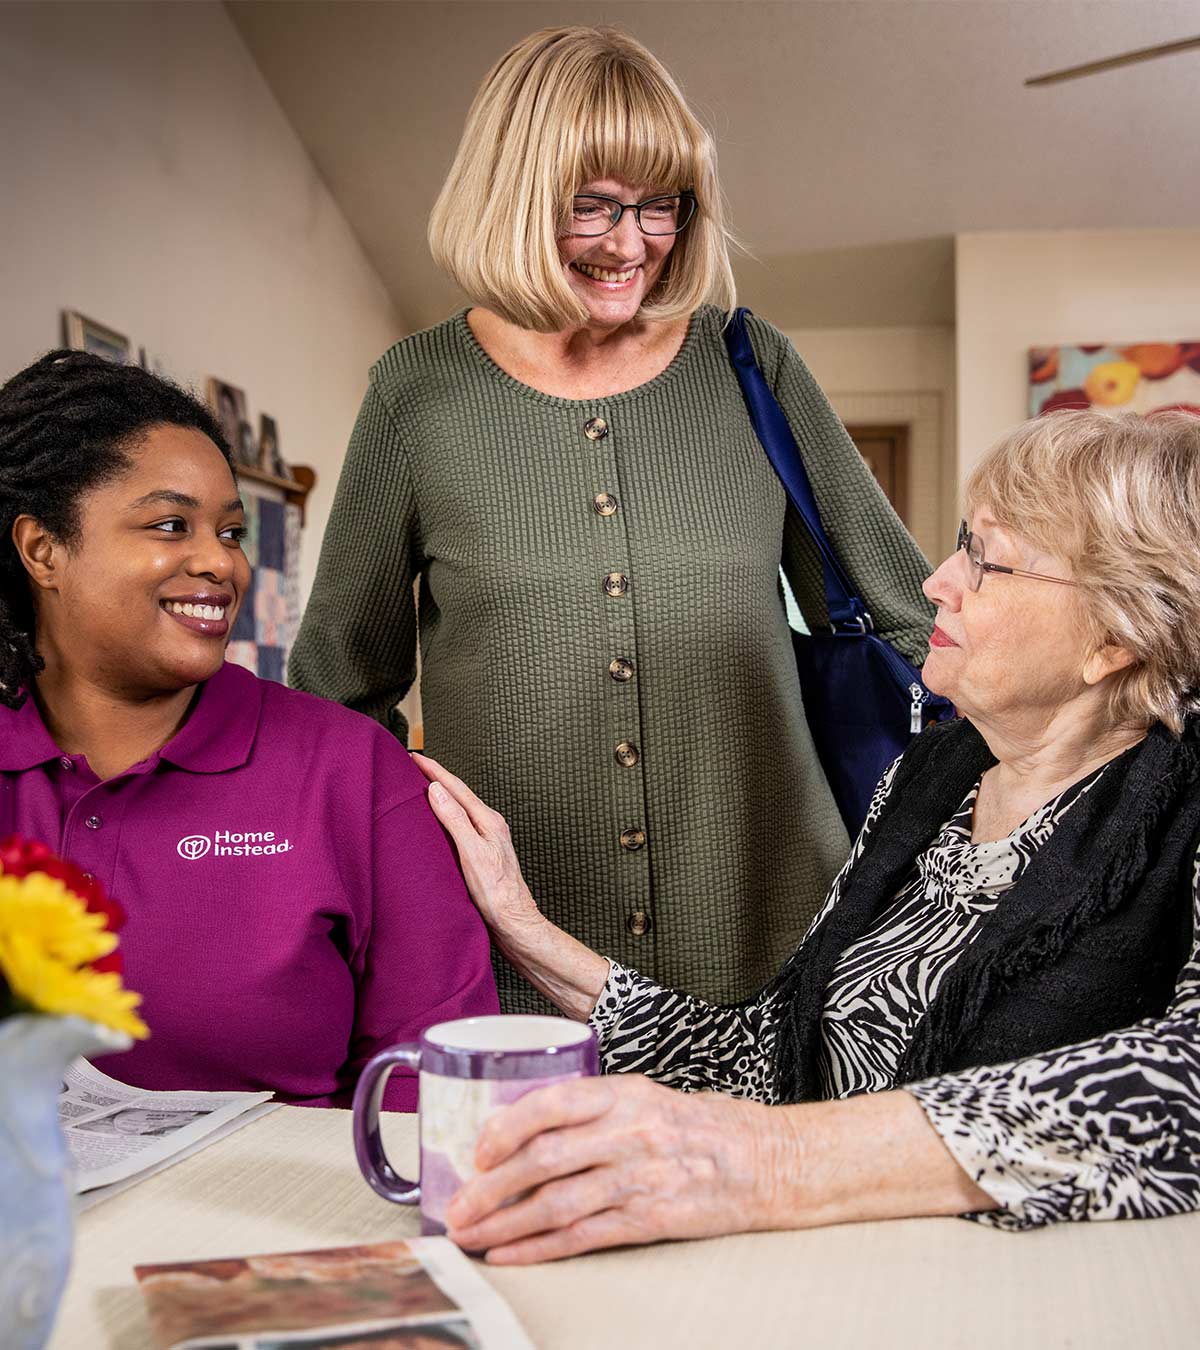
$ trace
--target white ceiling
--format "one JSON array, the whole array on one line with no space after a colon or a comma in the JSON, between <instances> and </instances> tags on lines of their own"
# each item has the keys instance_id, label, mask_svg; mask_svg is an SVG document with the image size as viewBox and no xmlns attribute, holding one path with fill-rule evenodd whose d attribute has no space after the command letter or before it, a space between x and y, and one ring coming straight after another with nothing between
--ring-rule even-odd
<instances>
[{"instance_id":1,"label":"white ceiling","mask_svg":"<svg viewBox=\"0 0 1200 1350\"><path fill-rule=\"evenodd\" d=\"M226 8L411 328L426 326L461 301L434 269L425 244L425 220L454 151L473 90L496 56L527 32L551 24L614 22L645 43L668 64L718 141L722 177L736 230L751 252L737 264L742 298L785 328L950 322L953 318L953 234L965 230L1197 226L1200 215L1200 50L1045 88L1024 89L1022 78L1119 52L1200 34L1200 0L625 0L617 3L393 0L226 0Z\"/></svg>"}]
</instances>

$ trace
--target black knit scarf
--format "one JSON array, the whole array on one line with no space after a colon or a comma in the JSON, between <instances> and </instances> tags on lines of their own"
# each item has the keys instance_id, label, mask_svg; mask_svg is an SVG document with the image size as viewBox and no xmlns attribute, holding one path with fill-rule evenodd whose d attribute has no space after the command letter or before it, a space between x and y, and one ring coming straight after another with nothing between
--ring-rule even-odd
<instances>
[{"instance_id":1,"label":"black knit scarf","mask_svg":"<svg viewBox=\"0 0 1200 1350\"><path fill-rule=\"evenodd\" d=\"M1192 718L1180 740L1157 723L1144 740L1112 761L1096 784L1073 804L944 978L897 1067L896 1085L938 1073L1035 1054L1110 1031L1165 1011L1192 940L1192 872L1200 825L1200 718ZM771 987L783 1005L775 1067L779 1101L808 1101L820 1096L820 1020L827 986L842 952L865 933L912 875L916 859L934 840L980 776L995 761L972 724L963 720L931 726L906 753L861 856L844 879L839 901L783 969Z\"/></svg>"}]
</instances>

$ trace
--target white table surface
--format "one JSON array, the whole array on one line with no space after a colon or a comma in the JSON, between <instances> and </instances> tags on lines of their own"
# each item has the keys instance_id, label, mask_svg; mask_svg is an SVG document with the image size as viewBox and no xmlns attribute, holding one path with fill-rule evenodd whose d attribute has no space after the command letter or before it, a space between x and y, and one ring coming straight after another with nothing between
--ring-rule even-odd
<instances>
[{"instance_id":1,"label":"white table surface","mask_svg":"<svg viewBox=\"0 0 1200 1350\"><path fill-rule=\"evenodd\" d=\"M874 1350L931 1350L935 1347L1062 1347L1137 1350L1200 1346L1200 1214L1143 1222L1065 1225L1014 1235L955 1219L930 1219L734 1237L602 1253L529 1269L478 1267L510 1304L539 1350L739 1350L743 1347L870 1347ZM284 1107L79 1217L73 1267L50 1350L150 1350L153 1344L132 1270L137 1263L209 1258L376 1241L419 1234L416 1212L378 1199L360 1178L352 1151L349 1112ZM394 1162L404 1170L415 1157L416 1117L385 1116L385 1139Z\"/></svg>"}]
</instances>

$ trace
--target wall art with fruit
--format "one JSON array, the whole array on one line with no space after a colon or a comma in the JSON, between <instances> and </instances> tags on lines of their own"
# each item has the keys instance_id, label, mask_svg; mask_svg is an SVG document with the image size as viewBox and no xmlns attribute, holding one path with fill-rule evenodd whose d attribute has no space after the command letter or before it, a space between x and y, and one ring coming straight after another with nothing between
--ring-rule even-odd
<instances>
[{"instance_id":1,"label":"wall art with fruit","mask_svg":"<svg viewBox=\"0 0 1200 1350\"><path fill-rule=\"evenodd\" d=\"M1171 408L1200 414L1200 340L1169 342L1142 342L1125 345L1105 344L1030 348L1029 355L1029 416L1065 408L1110 408L1144 413Z\"/></svg>"}]
</instances>

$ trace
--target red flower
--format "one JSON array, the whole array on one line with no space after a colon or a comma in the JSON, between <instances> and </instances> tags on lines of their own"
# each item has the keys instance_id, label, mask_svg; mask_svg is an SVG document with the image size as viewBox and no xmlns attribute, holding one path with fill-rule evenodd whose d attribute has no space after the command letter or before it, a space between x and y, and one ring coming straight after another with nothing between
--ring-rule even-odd
<instances>
[{"instance_id":1,"label":"red flower","mask_svg":"<svg viewBox=\"0 0 1200 1350\"><path fill-rule=\"evenodd\" d=\"M16 877L41 872L57 879L83 901L88 911L103 914L109 931L118 932L126 918L122 907L114 900L106 896L100 883L94 876L59 858L43 843L13 835L0 842L0 872ZM121 971L119 952L115 951L91 964L93 969Z\"/></svg>"}]
</instances>

